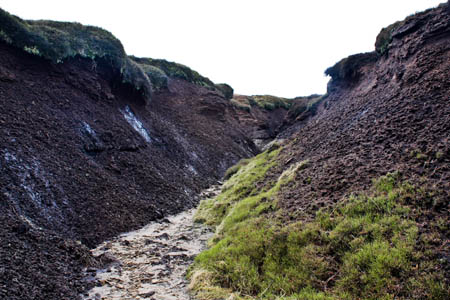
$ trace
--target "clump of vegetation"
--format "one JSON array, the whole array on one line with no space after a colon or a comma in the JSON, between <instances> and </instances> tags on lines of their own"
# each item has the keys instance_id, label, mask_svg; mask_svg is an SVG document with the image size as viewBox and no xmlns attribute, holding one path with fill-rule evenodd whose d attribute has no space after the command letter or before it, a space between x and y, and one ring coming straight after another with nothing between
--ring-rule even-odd
<instances>
[{"instance_id":1,"label":"clump of vegetation","mask_svg":"<svg viewBox=\"0 0 450 300\"><path fill-rule=\"evenodd\" d=\"M418 12L409 16L403 21L398 21L382 29L378 35L376 39L375 46L376 52L382 55L388 53L389 47L394 37L399 38L416 30L420 26L413 26L421 23L420 18L424 17L429 12L434 9L432 8L421 12ZM449 4L443 3L438 6L444 6ZM402 29L403 25L407 25L406 28Z\"/></svg>"},{"instance_id":2,"label":"clump of vegetation","mask_svg":"<svg viewBox=\"0 0 450 300\"><path fill-rule=\"evenodd\" d=\"M139 64L146 74L151 80L155 89L160 90L167 87L169 77L181 79L207 88L211 90L217 90L227 99L231 99L233 96L233 91L232 87L225 83L219 84L214 84L212 81L186 66L181 64L161 59L141 58L130 56L130 59Z\"/></svg>"},{"instance_id":3,"label":"clump of vegetation","mask_svg":"<svg viewBox=\"0 0 450 300\"><path fill-rule=\"evenodd\" d=\"M236 95L230 102L238 108L243 109L250 112L252 106L257 106L263 109L271 111L275 109L280 108L288 109L293 105L292 99L285 98L268 95L262 95L248 96Z\"/></svg>"},{"instance_id":4,"label":"clump of vegetation","mask_svg":"<svg viewBox=\"0 0 450 300\"><path fill-rule=\"evenodd\" d=\"M215 84L215 88L223 94L225 98L229 100L233 98L234 92L233 88L227 84L223 83L219 84Z\"/></svg>"},{"instance_id":5,"label":"clump of vegetation","mask_svg":"<svg viewBox=\"0 0 450 300\"><path fill-rule=\"evenodd\" d=\"M236 95L231 99L231 103L237 108L250 112L254 106L264 110L271 111L280 108L288 110L289 119L294 119L302 114L305 118L308 116L315 113L318 106L328 95L319 95L315 94L311 96L291 98L293 99L279 97L268 95L250 96Z\"/></svg>"},{"instance_id":6,"label":"clump of vegetation","mask_svg":"<svg viewBox=\"0 0 450 300\"><path fill-rule=\"evenodd\" d=\"M312 96L305 97L301 97L293 99L293 103L289 110L288 114L291 119L294 119L300 116L304 116L301 118L306 118L306 116L313 114L315 114L318 106L324 99L326 99L327 95L310 95Z\"/></svg>"},{"instance_id":7,"label":"clump of vegetation","mask_svg":"<svg viewBox=\"0 0 450 300\"><path fill-rule=\"evenodd\" d=\"M376 39L375 46L376 52L382 55L386 53L388 49L389 45L392 41L392 32L400 26L403 23L399 21L394 23L389 26L382 29L378 35Z\"/></svg>"},{"instance_id":8,"label":"clump of vegetation","mask_svg":"<svg viewBox=\"0 0 450 300\"><path fill-rule=\"evenodd\" d=\"M254 96L250 97L250 101L252 101L258 106L269 111L277 108L281 108L288 109L291 107L292 103L291 99L283 98L270 95L260 95L258 96Z\"/></svg>"},{"instance_id":9,"label":"clump of vegetation","mask_svg":"<svg viewBox=\"0 0 450 300\"><path fill-rule=\"evenodd\" d=\"M277 213L276 196L286 183L296 178L310 164L306 161L293 164L275 181L265 178L265 185L259 184L268 170L276 164L277 151L264 153L240 166L225 184L224 192L216 198L202 203L199 209L199 220L216 227L216 234L211 243L210 248L199 255L189 273L193 293L200 299L226 299L231 295L236 299L422 299L448 299L448 287L441 272L428 272L439 264L425 248L423 241L433 239L424 234L420 234L415 219L417 212L407 205L414 198L420 198L424 191L400 180L399 173L392 173L375 180L371 192L351 196L334 207L320 210L314 219L287 223Z\"/></svg>"},{"instance_id":10,"label":"clump of vegetation","mask_svg":"<svg viewBox=\"0 0 450 300\"><path fill-rule=\"evenodd\" d=\"M164 71L157 67L151 64L151 59L145 58L139 58L134 56L130 56L130 59L139 65L141 68L150 79L153 85L153 88L157 91L168 87L168 77L166 73Z\"/></svg>"},{"instance_id":11,"label":"clump of vegetation","mask_svg":"<svg viewBox=\"0 0 450 300\"><path fill-rule=\"evenodd\" d=\"M100 28L92 26L85 26L78 23L47 21L42 20L38 21L29 21L23 20L0 9L0 39L5 42L15 47L34 55L40 56L55 63L59 63L69 58L78 56L94 60L99 59L110 64L113 69L120 71L123 81L131 84L145 95L149 96L151 92L151 82L138 66L128 59L121 43L109 32Z\"/></svg>"},{"instance_id":12,"label":"clump of vegetation","mask_svg":"<svg viewBox=\"0 0 450 300\"><path fill-rule=\"evenodd\" d=\"M141 64L149 65L157 68L163 72L166 76L185 80L192 83L209 88L210 89L214 89L215 87L213 82L207 78L202 76L197 72L184 65L177 63L168 61L163 59L141 58L137 58L133 57L133 59L138 61Z\"/></svg>"},{"instance_id":13,"label":"clump of vegetation","mask_svg":"<svg viewBox=\"0 0 450 300\"><path fill-rule=\"evenodd\" d=\"M411 157L415 157L418 160L425 160L427 159L427 155L419 150L420 149L415 149L410 152Z\"/></svg>"},{"instance_id":14,"label":"clump of vegetation","mask_svg":"<svg viewBox=\"0 0 450 300\"><path fill-rule=\"evenodd\" d=\"M238 109L245 110L243 111L250 112L252 107L247 96L235 95L234 96L231 100L231 104Z\"/></svg>"}]
</instances>

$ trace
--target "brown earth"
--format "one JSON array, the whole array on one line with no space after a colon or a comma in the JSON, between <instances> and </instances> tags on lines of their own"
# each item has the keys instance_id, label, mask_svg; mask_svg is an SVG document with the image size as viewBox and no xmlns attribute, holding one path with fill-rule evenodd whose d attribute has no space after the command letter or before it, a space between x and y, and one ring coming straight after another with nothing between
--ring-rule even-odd
<instances>
[{"instance_id":1,"label":"brown earth","mask_svg":"<svg viewBox=\"0 0 450 300\"><path fill-rule=\"evenodd\" d=\"M141 227L149 222L194 206L197 202L196 196L201 189L219 180L227 168L241 158L255 154L257 149L238 124L234 107L219 93L179 79L170 79L168 88L154 94L149 104L129 86L122 84L108 64L78 58L56 65L1 43L0 48L0 144L1 190L0 214L2 218L0 253L0 299L74 299L82 289L78 273L83 265L88 248L71 240L79 240L84 245L91 247L120 233ZM127 122L127 118L136 125L142 136Z\"/></svg>"},{"instance_id":2,"label":"brown earth","mask_svg":"<svg viewBox=\"0 0 450 300\"><path fill-rule=\"evenodd\" d=\"M298 97L290 99L280 98L268 95L258 96L254 96L234 95L232 102L240 103L241 107L237 106L236 113L239 123L242 127L246 135L261 149L265 149L265 146L278 137L285 139L291 136L315 114L315 109L317 105L323 97L320 95L312 95L304 97ZM290 102L290 106L286 107L274 105L274 108L265 108L264 105L259 105L251 99L255 97L273 99L272 101L277 101L279 98Z\"/></svg>"},{"instance_id":3,"label":"brown earth","mask_svg":"<svg viewBox=\"0 0 450 300\"><path fill-rule=\"evenodd\" d=\"M241 158L259 152L252 140L262 139L265 143L276 137L286 140L280 159L285 165L309 159L308 167L281 194L280 205L294 218L307 217L320 207L330 205L352 192L367 189L372 179L391 171L401 171L403 177L433 190L435 194L417 205L428 210L427 219L439 215L448 219L450 192L450 77L450 16L448 3L439 8L410 17L377 41L383 51L351 56L327 71L332 76L327 94L313 110L299 110L299 114L279 108L271 112L257 108L247 112L236 108L219 92L179 79L169 78L168 87L155 92L150 103L130 86L122 83L119 74L106 63L77 57L56 65L0 42L0 220L0 299L74 299L90 285L82 279L81 268L101 264L89 255L88 248L120 233L138 228L149 222L194 206L200 190L220 179L226 169ZM440 238L441 256L448 261L448 235Z\"/></svg>"},{"instance_id":4,"label":"brown earth","mask_svg":"<svg viewBox=\"0 0 450 300\"><path fill-rule=\"evenodd\" d=\"M280 132L281 127L288 114L288 110L284 108L277 108L271 111L255 106L254 106L248 111L240 109L236 109L236 112L239 122L244 129L245 134L258 146L262 148L268 143L277 137Z\"/></svg>"},{"instance_id":5,"label":"brown earth","mask_svg":"<svg viewBox=\"0 0 450 300\"><path fill-rule=\"evenodd\" d=\"M449 147L450 131L450 76L450 22L449 5L445 4L438 9L428 11L409 18L404 25L392 32L393 39L386 54L369 53L352 56L337 64L334 68L346 68L345 64L353 64L345 77L335 75L328 85L328 96L319 106L316 115L301 126L294 125L296 131L282 153L282 159L287 164L308 159L310 167L302 172L303 180L296 180L296 184L284 194L282 206L294 210L301 208L316 208L339 200L346 193L363 189L369 186L372 179L393 171L400 171L409 177L419 179L426 176L428 182L442 193L436 206L440 209L447 209L450 189ZM280 137L288 132L292 134L292 129L287 129Z\"/></svg>"},{"instance_id":6,"label":"brown earth","mask_svg":"<svg viewBox=\"0 0 450 300\"><path fill-rule=\"evenodd\" d=\"M417 219L421 232L428 232L431 223L441 219L448 225L450 221L450 28L450 4L446 3L435 9L409 17L392 31L392 40L384 54L374 52L352 56L343 60L327 71L333 74L328 86L328 96L319 105L316 115L305 122L296 123L281 134L279 139L289 134L291 138L286 141L280 155L281 166L269 176L269 181L276 177L291 164L307 160L307 168L297 173L295 179L280 192L279 204L285 213L285 217L294 220L311 218L320 207L328 207L353 193L368 190L373 180L389 172L400 172L402 180L406 180L424 190L419 202L409 204L418 212ZM450 233L447 226L434 241L435 258L441 262L441 267L450 277Z\"/></svg>"}]
</instances>

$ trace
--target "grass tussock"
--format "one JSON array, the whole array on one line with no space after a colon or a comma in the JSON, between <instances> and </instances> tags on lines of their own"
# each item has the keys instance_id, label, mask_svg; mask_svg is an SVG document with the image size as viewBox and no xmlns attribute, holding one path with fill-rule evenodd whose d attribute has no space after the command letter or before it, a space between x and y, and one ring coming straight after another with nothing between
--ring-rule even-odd
<instances>
[{"instance_id":1,"label":"grass tussock","mask_svg":"<svg viewBox=\"0 0 450 300\"><path fill-rule=\"evenodd\" d=\"M155 79L157 89L167 87L167 79L168 77L181 79L192 83L201 86L205 87L212 90L216 88L216 87L212 81L186 66L178 63L168 61L163 59L141 58L132 56L129 58L136 62L143 67L149 77Z\"/></svg>"},{"instance_id":2,"label":"grass tussock","mask_svg":"<svg viewBox=\"0 0 450 300\"><path fill-rule=\"evenodd\" d=\"M448 289L440 272L432 272L438 263L426 248L432 238L426 234L420 234L415 219L415 212L407 205L423 195L423 191L399 180L399 173L388 174L374 181L372 190L367 193L351 196L334 207L320 210L313 220L287 223L277 216L276 196L283 186L310 164L306 161L292 165L275 181L263 186L258 185L268 170L275 165L277 152L266 152L240 166L225 184L224 192L216 198L201 203L198 215L200 220L217 228L209 249L198 255L189 274L192 283L191 289L198 299L412 299L448 299ZM443 221L436 221L436 228L442 227Z\"/></svg>"},{"instance_id":3,"label":"grass tussock","mask_svg":"<svg viewBox=\"0 0 450 300\"><path fill-rule=\"evenodd\" d=\"M258 106L262 108L270 111L279 108L289 109L291 107L292 103L291 99L283 98L270 95L261 95L257 96L251 96L249 101L254 103Z\"/></svg>"}]
</instances>

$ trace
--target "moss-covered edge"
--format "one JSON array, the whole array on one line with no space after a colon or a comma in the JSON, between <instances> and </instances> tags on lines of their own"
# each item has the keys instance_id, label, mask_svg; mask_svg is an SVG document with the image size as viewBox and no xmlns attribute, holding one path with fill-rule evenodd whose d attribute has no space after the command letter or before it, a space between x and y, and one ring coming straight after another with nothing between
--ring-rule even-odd
<instances>
[{"instance_id":1,"label":"moss-covered edge","mask_svg":"<svg viewBox=\"0 0 450 300\"><path fill-rule=\"evenodd\" d=\"M237 108L249 112L255 107L268 111L272 111L279 108L287 110L289 118L294 119L300 115L306 113L315 113L318 106L328 95L322 95L314 94L309 96L292 98L286 98L269 95L258 95L250 96L236 95L231 99L231 103Z\"/></svg>"},{"instance_id":2,"label":"moss-covered edge","mask_svg":"<svg viewBox=\"0 0 450 300\"><path fill-rule=\"evenodd\" d=\"M141 92L146 99L150 99L152 90L152 85L149 79L138 65L128 58L120 41L109 32L103 29L93 26L86 26L78 23L41 20L33 21L23 20L0 9L0 39L6 43L12 46L34 55L42 57L55 63L60 63L66 60L77 56L94 60L100 60L109 64L113 69L118 71L121 76L122 82L130 84L137 90Z\"/></svg>"},{"instance_id":3,"label":"moss-covered edge","mask_svg":"<svg viewBox=\"0 0 450 300\"><path fill-rule=\"evenodd\" d=\"M228 99L233 97L233 89L227 84L214 84L212 81L186 66L161 59L141 58L127 55L120 41L109 32L103 29L93 26L86 26L78 23L41 20L36 21L24 20L12 15L0 8L0 40L18 49L51 61L56 64L77 56L94 60L99 60L103 63L107 63L120 74L122 82L131 85L149 100L153 90L157 91L168 87L168 77L178 78L209 89L218 91Z\"/></svg>"}]
</instances>

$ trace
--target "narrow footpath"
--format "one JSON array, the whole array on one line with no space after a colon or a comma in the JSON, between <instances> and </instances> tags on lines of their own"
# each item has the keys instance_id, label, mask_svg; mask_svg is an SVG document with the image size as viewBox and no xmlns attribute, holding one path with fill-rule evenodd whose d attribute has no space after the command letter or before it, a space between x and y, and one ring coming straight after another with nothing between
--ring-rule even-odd
<instances>
[{"instance_id":1,"label":"narrow footpath","mask_svg":"<svg viewBox=\"0 0 450 300\"><path fill-rule=\"evenodd\" d=\"M98 270L92 269L86 270L87 276L98 281L98 285L81 297L85 300L115 299L128 300L144 299L151 300L179 300L190 299L187 288L188 283L185 278L187 269L192 262L195 256L205 248L207 240L212 236L212 232L204 226L193 222L195 208L160 221L153 222L138 230L123 234L111 240L100 244L97 248L92 250L94 256L105 255L117 261L104 269ZM213 186L201 194L201 198L212 197L219 192L219 186Z\"/></svg>"}]
</instances>

